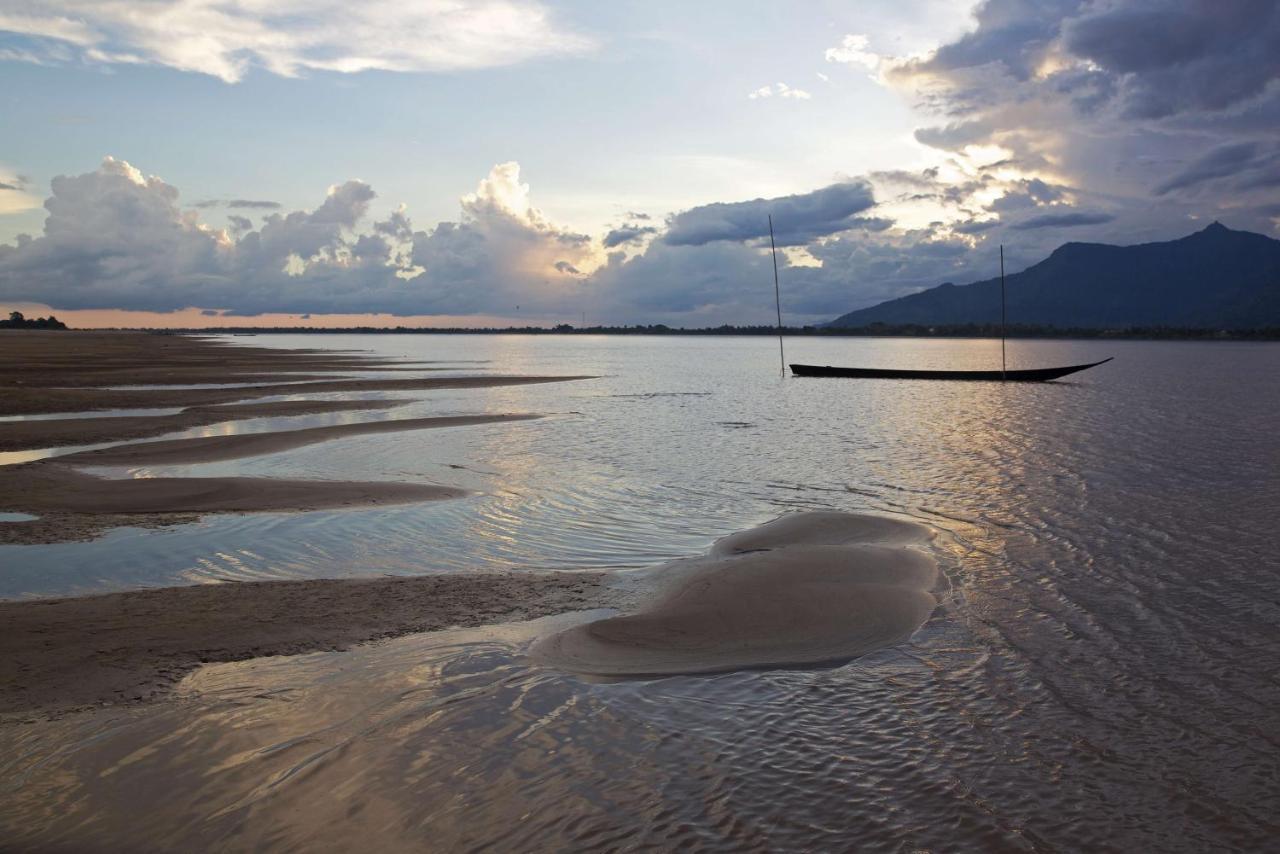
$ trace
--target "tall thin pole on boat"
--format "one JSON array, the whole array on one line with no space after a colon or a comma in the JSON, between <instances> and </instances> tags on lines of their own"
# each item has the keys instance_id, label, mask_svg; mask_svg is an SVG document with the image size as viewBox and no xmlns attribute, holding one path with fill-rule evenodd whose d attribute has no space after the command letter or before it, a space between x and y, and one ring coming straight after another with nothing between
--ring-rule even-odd
<instances>
[{"instance_id":1,"label":"tall thin pole on boat","mask_svg":"<svg viewBox=\"0 0 1280 854\"><path fill-rule=\"evenodd\" d=\"M1002 358L1002 380L1006 380L1006 364L1005 347L1006 325L1005 288L1004 260L1003 255L1003 246L1000 244L1001 308L1001 336Z\"/></svg>"},{"instance_id":2,"label":"tall thin pole on boat","mask_svg":"<svg viewBox=\"0 0 1280 854\"><path fill-rule=\"evenodd\" d=\"M780 293L774 236L771 213L768 217L775 284L775 297L777 312L777 325L778 329L781 373L785 376L786 372L786 366L783 345L783 331L780 308Z\"/></svg>"}]
</instances>

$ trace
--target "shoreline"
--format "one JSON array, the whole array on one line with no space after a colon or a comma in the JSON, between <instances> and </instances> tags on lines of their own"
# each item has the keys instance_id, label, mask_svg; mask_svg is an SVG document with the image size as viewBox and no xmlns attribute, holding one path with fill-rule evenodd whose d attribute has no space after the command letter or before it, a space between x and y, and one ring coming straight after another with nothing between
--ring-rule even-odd
<instances>
[{"instance_id":1,"label":"shoreline","mask_svg":"<svg viewBox=\"0 0 1280 854\"><path fill-rule=\"evenodd\" d=\"M0 727L53 718L78 710L164 701L183 677L203 664L346 649L359 644L452 628L476 627L605 608L620 612L538 638L526 652L532 663L589 679L650 678L755 669L832 666L909 639L937 608L938 566L927 549L934 535L926 526L893 518L827 511L791 513L716 541L705 554L654 565L636 576L609 569L574 571L510 570L408 576L211 583L60 598L0 602L0 619L10 630L0 634L0 658L9 663L11 676L0 683Z\"/></svg>"},{"instance_id":2,"label":"shoreline","mask_svg":"<svg viewBox=\"0 0 1280 854\"><path fill-rule=\"evenodd\" d=\"M139 590L65 598L0 602L0 658L6 662L6 679L0 682L0 726L53 718L84 709L155 702L170 696L172 687L201 664L333 650L410 634L515 621L592 608L613 607L625 601L627 593L605 586L611 573L513 571L378 578L237 582Z\"/></svg>"},{"instance_id":3,"label":"shoreline","mask_svg":"<svg viewBox=\"0 0 1280 854\"><path fill-rule=\"evenodd\" d=\"M314 379L327 371L443 370L361 354L315 350L273 350L184 337L122 333L8 331L0 335L0 362L13 368L0 374L0 415L29 415L121 409L183 409L179 413L0 422L0 449L18 453L78 445L122 443L4 466L0 486L0 511L34 514L39 518L0 524L0 545L31 545L91 539L114 527L153 527L189 523L209 513L295 512L408 503L462 497L467 491L449 485L390 481L331 481L241 477L105 478L81 468L218 462L275 453L338 438L400 431L469 426L539 418L531 413L479 414L376 420L291 430L137 441L187 429L253 418L384 410L411 403L414 399L253 401L269 396L475 388L546 383L589 378L584 376L514 376L390 377ZM178 388L122 388L106 386L144 382L165 382ZM266 377L275 381L229 388L226 384ZM308 381L280 382L296 379L301 371Z\"/></svg>"}]
</instances>

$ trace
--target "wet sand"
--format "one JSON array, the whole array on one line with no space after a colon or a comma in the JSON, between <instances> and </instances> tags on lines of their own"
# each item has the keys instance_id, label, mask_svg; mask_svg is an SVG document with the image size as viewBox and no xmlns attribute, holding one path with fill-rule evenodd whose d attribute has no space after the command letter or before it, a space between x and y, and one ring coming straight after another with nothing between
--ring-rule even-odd
<instances>
[{"instance_id":1,"label":"wet sand","mask_svg":"<svg viewBox=\"0 0 1280 854\"><path fill-rule=\"evenodd\" d=\"M170 415L64 418L27 421L0 422L0 451L13 451L144 439L202 426L256 418L281 417L388 409L411 403L413 399L390 399L386 400L297 400L195 407Z\"/></svg>"},{"instance_id":2,"label":"wet sand","mask_svg":"<svg viewBox=\"0 0 1280 854\"><path fill-rule=\"evenodd\" d=\"M363 353L312 349L289 350L255 347L208 337L128 332L79 330L66 331L0 330L0 363L6 364L6 372L0 379L0 388L94 387L139 384L190 384L206 382L241 382L272 381L284 370L295 374L294 379L335 372L400 367L404 364L370 357Z\"/></svg>"},{"instance_id":3,"label":"wet sand","mask_svg":"<svg viewBox=\"0 0 1280 854\"><path fill-rule=\"evenodd\" d=\"M352 393L387 391L420 391L444 389L484 388L557 382L593 378L586 375L566 376L483 376L371 379L353 379L256 385L232 388L154 389L42 388L5 389L0 398L0 415L29 414L46 414L110 409L151 408L173 408L215 405L272 396L345 392ZM220 383L225 380L210 378L205 382Z\"/></svg>"},{"instance_id":4,"label":"wet sand","mask_svg":"<svg viewBox=\"0 0 1280 854\"><path fill-rule=\"evenodd\" d=\"M400 431L431 429L530 420L542 417L535 414L497 414L489 415L429 417L375 421L262 433L190 438L129 444L65 455L57 458L57 463L70 465L115 466L184 464L214 462L275 453L335 439Z\"/></svg>"},{"instance_id":5,"label":"wet sand","mask_svg":"<svg viewBox=\"0 0 1280 854\"><path fill-rule=\"evenodd\" d=\"M578 625L535 641L529 656L539 664L591 676L627 677L701 673L775 666L800 666L840 662L908 638L935 608L936 564L925 550L932 533L923 526L886 518L827 512L796 513L718 541L706 556L652 568L638 583L612 583L608 572L541 572L465 573L399 578L229 583L0 604L0 659L10 664L0 688L0 722L46 718L77 708L165 699L174 683L201 664L334 649L395 636L602 608L619 608L632 613Z\"/></svg>"},{"instance_id":6,"label":"wet sand","mask_svg":"<svg viewBox=\"0 0 1280 854\"><path fill-rule=\"evenodd\" d=\"M0 444L23 449L130 440L187 428L247 418L385 408L405 401L296 400L265 403L234 403L273 395L452 388L477 388L586 378L483 376L351 379L261 384L236 388L114 389L100 386L145 382L226 384L305 372L403 370L409 365L353 354L311 350L269 350L192 337L131 333L4 331L0 338L0 414L38 414L106 409L187 407L183 413L0 423ZM421 483L313 481L233 477L104 479L74 469L82 465L114 466L205 463L273 453L338 438L395 431L471 425L536 418L528 413L386 420L270 433L190 438L117 446L5 467L0 484L0 510L37 514L38 519L0 524L0 544L35 544L90 539L113 527L170 525L189 522L206 513L290 512L458 498L466 492L453 487Z\"/></svg>"},{"instance_id":7,"label":"wet sand","mask_svg":"<svg viewBox=\"0 0 1280 854\"><path fill-rule=\"evenodd\" d=\"M353 644L412 633L525 619L614 603L620 595L602 586L602 573L515 572L398 578L232 583L0 604L0 659L6 663L0 687L0 723L45 718L84 707L140 703L166 697L172 685L201 664L345 648Z\"/></svg>"},{"instance_id":8,"label":"wet sand","mask_svg":"<svg viewBox=\"0 0 1280 854\"><path fill-rule=\"evenodd\" d=\"M471 388L558 381L588 377L507 376L431 377L371 379L324 378L336 372L456 370L447 365L387 361L362 354L309 349L291 350L260 348L198 337L126 332L0 330L0 415L45 414L109 409L198 407L271 396L316 393ZM254 383L241 388L153 389L106 388L102 386L155 385Z\"/></svg>"},{"instance_id":9,"label":"wet sand","mask_svg":"<svg viewBox=\"0 0 1280 854\"><path fill-rule=\"evenodd\" d=\"M906 639L930 616L937 602L931 592L937 579L936 561L926 552L914 547L928 542L930 533L924 526L885 518L837 513L794 513L766 525L719 541L706 558L667 565L656 574L666 582L658 594L635 614L608 618L573 627L536 642L530 653L534 659L554 667L590 676L633 677L722 672L747 668L814 665L845 661Z\"/></svg>"}]
</instances>

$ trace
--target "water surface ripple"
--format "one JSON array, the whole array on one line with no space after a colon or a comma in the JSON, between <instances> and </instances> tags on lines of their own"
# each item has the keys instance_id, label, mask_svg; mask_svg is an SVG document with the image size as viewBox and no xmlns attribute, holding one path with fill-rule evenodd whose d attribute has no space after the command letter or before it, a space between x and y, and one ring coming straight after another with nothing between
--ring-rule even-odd
<instances>
[{"instance_id":1,"label":"water surface ripple","mask_svg":"<svg viewBox=\"0 0 1280 854\"><path fill-rule=\"evenodd\" d=\"M477 494L459 502L358 512L223 518L161 532L118 531L99 543L0 549L0 590L9 597L218 580L452 571L470 566L568 568L639 566L704 551L714 538L795 509L828 508L895 514L934 526L945 579L939 609L911 641L832 669L785 670L597 684L533 666L520 653L548 622L411 637L351 651L210 667L190 676L182 703L80 716L0 732L0 826L15 844L178 847L397 848L809 850L1168 851L1264 850L1275 845L1280 797L1280 539L1274 521L1280 505L1280 345L1227 343L1015 342L1015 368L1118 358L1067 383L1023 385L779 379L774 344L762 339L333 337L325 344L421 359L485 359L495 373L595 373L602 379L570 384L423 393L390 418L505 410L549 413L542 421L347 439L244 462L136 472L423 479L465 486ZM998 341L793 341L796 361L887 366L984 366L998 356ZM257 343L313 347L321 339L259 336Z\"/></svg>"}]
</instances>

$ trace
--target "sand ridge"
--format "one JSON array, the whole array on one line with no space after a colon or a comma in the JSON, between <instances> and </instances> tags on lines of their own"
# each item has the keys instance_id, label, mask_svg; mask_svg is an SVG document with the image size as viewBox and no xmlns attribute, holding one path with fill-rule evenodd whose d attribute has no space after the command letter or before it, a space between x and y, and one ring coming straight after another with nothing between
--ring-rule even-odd
<instances>
[{"instance_id":1,"label":"sand ridge","mask_svg":"<svg viewBox=\"0 0 1280 854\"><path fill-rule=\"evenodd\" d=\"M339 400L292 400L211 406L190 407L175 414L46 419L26 421L0 422L0 451L13 451L145 439L192 428L248 419L380 410L398 407L413 402L411 398Z\"/></svg>"},{"instance_id":2,"label":"sand ridge","mask_svg":"<svg viewBox=\"0 0 1280 854\"><path fill-rule=\"evenodd\" d=\"M932 535L923 525L881 517L831 512L794 513L718 542L705 558L678 562L656 571L657 593L638 612L582 624L538 640L529 651L534 660L562 670L598 677L647 677L718 672L748 668L814 665L845 661L906 639L934 612L937 563L923 547Z\"/></svg>"},{"instance_id":3,"label":"sand ridge","mask_svg":"<svg viewBox=\"0 0 1280 854\"><path fill-rule=\"evenodd\" d=\"M70 465L115 466L183 464L214 462L275 453L335 439L400 431L432 429L538 419L540 414L505 414L446 416L382 420L271 432L187 438L129 444L69 454L55 458L58 463Z\"/></svg>"}]
</instances>

